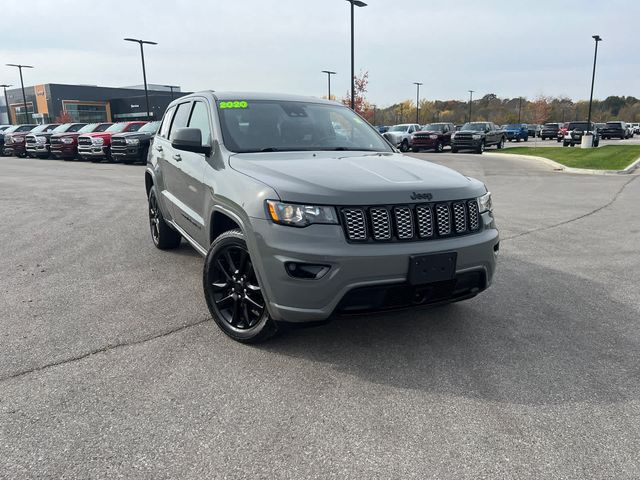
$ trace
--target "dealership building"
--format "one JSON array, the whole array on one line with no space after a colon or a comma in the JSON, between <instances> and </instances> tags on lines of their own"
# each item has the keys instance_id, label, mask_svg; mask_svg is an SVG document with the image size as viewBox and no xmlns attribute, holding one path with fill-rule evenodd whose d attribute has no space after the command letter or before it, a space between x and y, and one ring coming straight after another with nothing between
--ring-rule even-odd
<instances>
[{"instance_id":1,"label":"dealership building","mask_svg":"<svg viewBox=\"0 0 640 480\"><path fill-rule=\"evenodd\" d=\"M0 110L0 123L41 123L54 122L61 114L66 112L74 122L92 123L97 122L114 122L135 120L160 119L169 103L175 98L186 94L177 86L170 86L148 84L150 111L147 115L146 101L143 86L137 86L118 88L86 85L48 84L41 84L25 88L27 111L25 116L24 102L21 88L6 89L6 101L2 95Z\"/></svg>"}]
</instances>

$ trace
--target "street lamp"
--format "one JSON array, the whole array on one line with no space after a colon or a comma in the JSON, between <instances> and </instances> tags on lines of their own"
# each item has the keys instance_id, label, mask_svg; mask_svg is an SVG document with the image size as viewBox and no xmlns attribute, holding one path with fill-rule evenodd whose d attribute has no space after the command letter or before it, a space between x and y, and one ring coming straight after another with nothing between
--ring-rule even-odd
<instances>
[{"instance_id":1,"label":"street lamp","mask_svg":"<svg viewBox=\"0 0 640 480\"><path fill-rule=\"evenodd\" d=\"M171 100L175 99L174 98L174 93L173 95L174 89L180 88L178 86L168 85L164 85L165 88L169 88L170 90L171 96Z\"/></svg>"},{"instance_id":2,"label":"street lamp","mask_svg":"<svg viewBox=\"0 0 640 480\"><path fill-rule=\"evenodd\" d=\"M4 93L5 103L7 111L7 119L8 123L11 123L11 119L9 113L9 107L6 90L7 88L12 86L13 85L5 84L1 84L0 87L2 87L4 91Z\"/></svg>"},{"instance_id":3,"label":"street lamp","mask_svg":"<svg viewBox=\"0 0 640 480\"><path fill-rule=\"evenodd\" d=\"M25 120L25 123L28 123L28 111L24 86L22 71L23 68L35 68L29 65L13 64L6 64L6 66L10 66L18 68L20 73L20 77L21 85L23 100ZM19 123L17 117L16 113L16 123Z\"/></svg>"},{"instance_id":4,"label":"street lamp","mask_svg":"<svg viewBox=\"0 0 640 480\"><path fill-rule=\"evenodd\" d=\"M367 6L367 4L360 0L346 0L350 3L351 23L351 103L351 109L355 111L355 83L354 78L355 78L354 55L354 6L363 7Z\"/></svg>"},{"instance_id":5,"label":"street lamp","mask_svg":"<svg viewBox=\"0 0 640 480\"><path fill-rule=\"evenodd\" d=\"M323 70L322 73L326 73L327 74L328 84L328 100L331 100L331 75L335 75L337 73L333 71Z\"/></svg>"},{"instance_id":6,"label":"street lamp","mask_svg":"<svg viewBox=\"0 0 640 480\"><path fill-rule=\"evenodd\" d=\"M417 87L416 106L416 124L419 124L419 94L420 86L424 84L423 83L417 82L413 82L416 86Z\"/></svg>"},{"instance_id":7,"label":"street lamp","mask_svg":"<svg viewBox=\"0 0 640 480\"><path fill-rule=\"evenodd\" d=\"M518 124L522 123L521 122L521 115L522 101L522 97L519 97L519 101L518 116Z\"/></svg>"},{"instance_id":8,"label":"street lamp","mask_svg":"<svg viewBox=\"0 0 640 480\"><path fill-rule=\"evenodd\" d=\"M146 100L147 114L147 118L151 120L151 114L148 94L145 65L144 56L143 44L157 45L157 42L143 40L130 38L124 38L125 41L135 42L139 44L140 48L142 63L143 74L144 86Z\"/></svg>"},{"instance_id":9,"label":"street lamp","mask_svg":"<svg viewBox=\"0 0 640 480\"><path fill-rule=\"evenodd\" d=\"M471 122L472 104L472 95L474 92L473 90L469 90L470 95L469 104L469 111L468 122Z\"/></svg>"},{"instance_id":10,"label":"street lamp","mask_svg":"<svg viewBox=\"0 0 640 480\"><path fill-rule=\"evenodd\" d=\"M598 43L603 39L598 35L593 35L592 37L595 41L595 48L593 68L591 87L589 106L588 114L587 131L588 132L591 126L591 119L592 107L593 93L595 77L596 63L597 57Z\"/></svg>"}]
</instances>

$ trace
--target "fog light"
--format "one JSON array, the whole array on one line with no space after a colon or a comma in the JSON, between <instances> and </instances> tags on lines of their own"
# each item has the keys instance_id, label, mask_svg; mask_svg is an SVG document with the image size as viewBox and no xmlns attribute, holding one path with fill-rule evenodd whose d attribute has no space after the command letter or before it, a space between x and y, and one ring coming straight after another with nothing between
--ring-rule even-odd
<instances>
[{"instance_id":1,"label":"fog light","mask_svg":"<svg viewBox=\"0 0 640 480\"><path fill-rule=\"evenodd\" d=\"M285 262L285 268L290 277L304 279L320 279L330 270L330 266L324 265L293 262Z\"/></svg>"}]
</instances>

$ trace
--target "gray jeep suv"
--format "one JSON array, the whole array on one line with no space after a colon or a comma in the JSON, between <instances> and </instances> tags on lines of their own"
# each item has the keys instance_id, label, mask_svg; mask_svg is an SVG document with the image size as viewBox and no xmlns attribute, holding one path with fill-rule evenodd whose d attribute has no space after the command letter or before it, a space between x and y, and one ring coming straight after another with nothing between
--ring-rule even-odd
<instances>
[{"instance_id":1,"label":"gray jeep suv","mask_svg":"<svg viewBox=\"0 0 640 480\"><path fill-rule=\"evenodd\" d=\"M206 91L182 97L169 104L151 147L145 175L151 234L154 244L161 249L176 248L184 237L205 259L203 278L204 295L214 320L227 335L241 342L254 342L271 337L282 323L316 323L337 315L446 303L473 297L490 285L499 247L499 238L492 212L491 197L483 183L436 164L401 155L376 130L348 108L334 102L312 98L251 93L225 93Z\"/></svg>"}]
</instances>

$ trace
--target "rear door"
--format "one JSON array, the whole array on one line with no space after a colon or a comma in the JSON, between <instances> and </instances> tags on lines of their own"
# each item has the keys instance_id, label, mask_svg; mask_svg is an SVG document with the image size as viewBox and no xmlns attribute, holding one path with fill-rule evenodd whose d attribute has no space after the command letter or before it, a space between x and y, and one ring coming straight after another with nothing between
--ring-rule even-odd
<instances>
[{"instance_id":1,"label":"rear door","mask_svg":"<svg viewBox=\"0 0 640 480\"><path fill-rule=\"evenodd\" d=\"M166 110L159 130L154 140L151 152L151 163L155 166L156 163L159 167L156 171L160 173L160 177L157 179L160 190L159 193L164 210L173 220L174 216L173 202L169 199L169 191L165 173L172 167L168 164L167 157L170 152L170 144L168 139L170 130L176 107L172 106Z\"/></svg>"},{"instance_id":2,"label":"rear door","mask_svg":"<svg viewBox=\"0 0 640 480\"><path fill-rule=\"evenodd\" d=\"M175 194L176 222L183 230L205 249L207 239L204 218L205 189L203 183L206 161L206 154L185 151L172 148L172 153L170 161L173 167L172 171L174 175L171 179L171 187ZM203 145L211 146L211 123L210 114L211 108L207 100L201 97L195 97L189 107L186 125L182 125L182 119L179 123L174 120L170 136L174 134L177 128L185 127L198 128L201 132ZM181 105L176 114L176 119L182 118Z\"/></svg>"}]
</instances>

